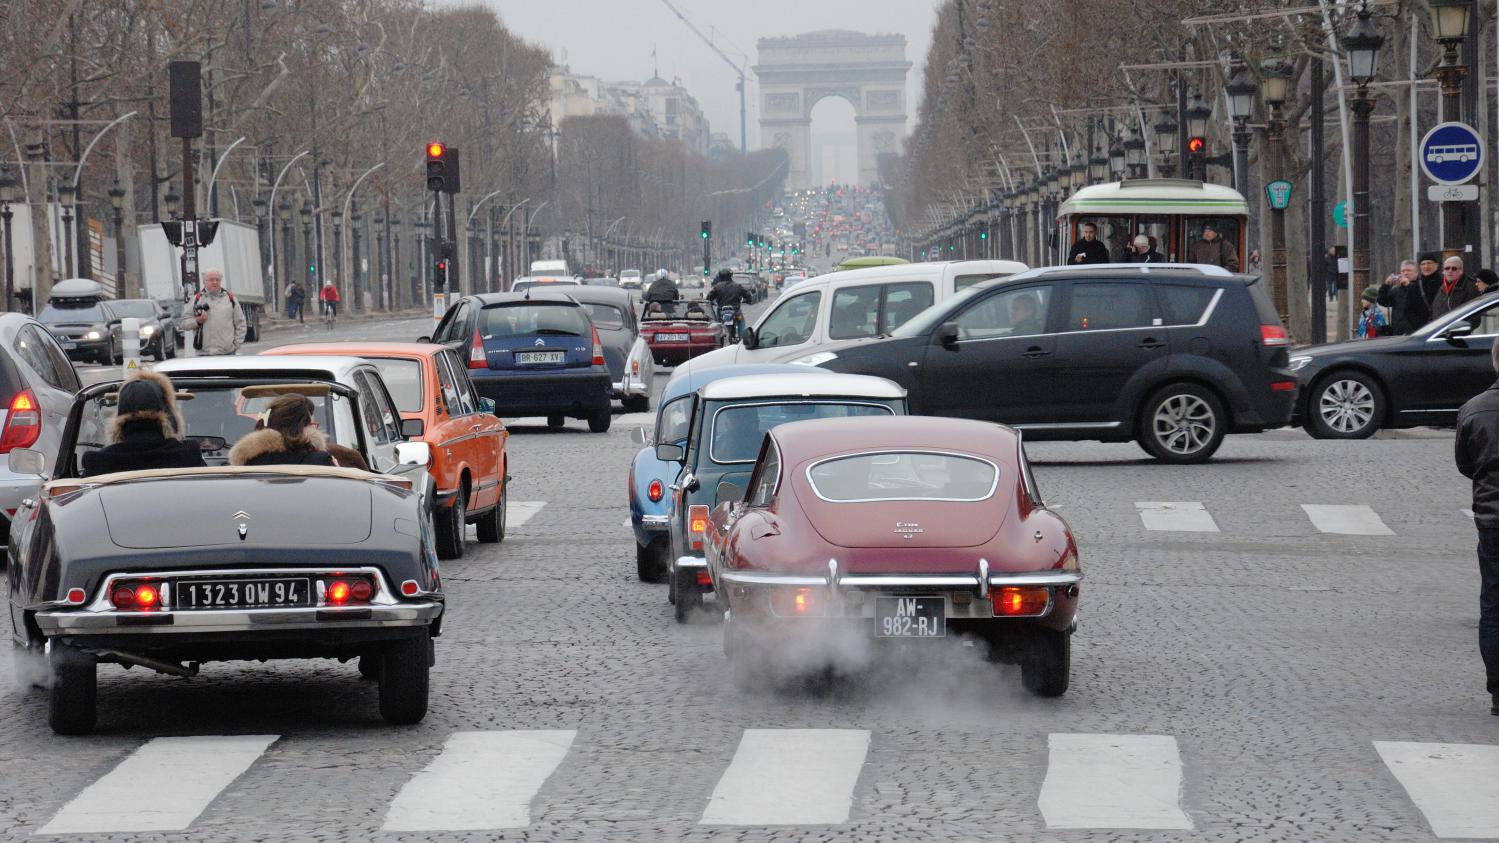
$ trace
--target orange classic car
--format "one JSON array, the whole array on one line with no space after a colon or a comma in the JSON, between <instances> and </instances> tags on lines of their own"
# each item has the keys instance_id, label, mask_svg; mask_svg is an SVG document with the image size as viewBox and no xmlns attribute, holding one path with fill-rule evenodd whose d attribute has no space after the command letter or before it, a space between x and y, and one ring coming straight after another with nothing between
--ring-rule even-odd
<instances>
[{"instance_id":1,"label":"orange classic car","mask_svg":"<svg viewBox=\"0 0 1499 843\"><path fill-rule=\"evenodd\" d=\"M480 397L471 382L465 362L444 345L388 342L348 342L289 345L262 352L267 355L332 355L362 357L376 365L402 417L402 431L410 440L428 442L433 459L429 469L437 490L433 516L439 558L459 558L464 554L466 523L476 524L479 542L492 543L503 541L506 527L507 482L506 427L493 411L493 402Z\"/></svg>"}]
</instances>

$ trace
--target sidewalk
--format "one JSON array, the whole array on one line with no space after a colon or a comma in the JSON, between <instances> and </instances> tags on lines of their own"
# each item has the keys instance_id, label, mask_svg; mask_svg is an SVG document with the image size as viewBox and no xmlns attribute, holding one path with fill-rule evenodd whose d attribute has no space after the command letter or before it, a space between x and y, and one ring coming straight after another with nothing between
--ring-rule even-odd
<instances>
[{"instance_id":1,"label":"sidewalk","mask_svg":"<svg viewBox=\"0 0 1499 843\"><path fill-rule=\"evenodd\" d=\"M340 325L353 322L393 320L417 318L431 313L430 307L415 307L388 311L375 310L363 313L349 313L341 310L336 317ZM262 335L314 325L321 321L321 316L314 311L307 313L307 322L300 322L286 318L284 311L277 314L264 313L261 322L261 331Z\"/></svg>"}]
</instances>

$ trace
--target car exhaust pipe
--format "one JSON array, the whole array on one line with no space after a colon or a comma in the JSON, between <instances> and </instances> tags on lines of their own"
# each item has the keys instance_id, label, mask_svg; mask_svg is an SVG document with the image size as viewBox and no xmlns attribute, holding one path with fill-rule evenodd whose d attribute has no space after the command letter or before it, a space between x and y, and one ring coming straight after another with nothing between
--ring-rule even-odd
<instances>
[{"instance_id":1,"label":"car exhaust pipe","mask_svg":"<svg viewBox=\"0 0 1499 843\"><path fill-rule=\"evenodd\" d=\"M114 650L95 650L95 654L100 657L109 657L127 666L139 666L149 668L160 673L187 678L194 678L199 673L199 666L196 662L184 665L135 654Z\"/></svg>"}]
</instances>

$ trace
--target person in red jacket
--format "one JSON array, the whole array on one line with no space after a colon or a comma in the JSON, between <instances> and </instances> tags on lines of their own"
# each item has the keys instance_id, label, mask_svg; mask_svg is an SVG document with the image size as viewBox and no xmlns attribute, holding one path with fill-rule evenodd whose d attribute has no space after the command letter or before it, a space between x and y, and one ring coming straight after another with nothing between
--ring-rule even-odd
<instances>
[{"instance_id":1,"label":"person in red jacket","mask_svg":"<svg viewBox=\"0 0 1499 843\"><path fill-rule=\"evenodd\" d=\"M330 309L335 319L341 298L338 290L331 281L326 281L324 285L319 292L319 300L325 312Z\"/></svg>"}]
</instances>

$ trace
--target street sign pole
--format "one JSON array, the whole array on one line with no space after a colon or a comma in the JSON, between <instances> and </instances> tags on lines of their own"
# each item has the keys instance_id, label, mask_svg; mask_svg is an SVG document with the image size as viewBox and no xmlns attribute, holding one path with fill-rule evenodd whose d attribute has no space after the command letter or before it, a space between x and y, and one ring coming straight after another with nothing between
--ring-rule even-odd
<instances>
[{"instance_id":1,"label":"street sign pole","mask_svg":"<svg viewBox=\"0 0 1499 843\"><path fill-rule=\"evenodd\" d=\"M1430 129L1422 140L1418 149L1419 165L1429 179L1442 187L1462 186L1473 180L1483 169L1485 161L1485 143L1473 128L1455 119L1456 103L1449 103L1444 90L1443 116L1447 120ZM1450 198L1444 191L1442 195L1442 234L1444 257L1459 256L1472 249L1472 244L1465 242L1464 210L1470 200ZM1468 196L1468 191L1457 191L1450 196Z\"/></svg>"}]
</instances>

